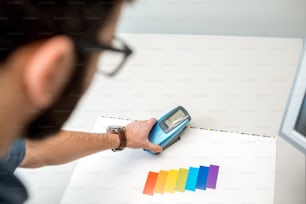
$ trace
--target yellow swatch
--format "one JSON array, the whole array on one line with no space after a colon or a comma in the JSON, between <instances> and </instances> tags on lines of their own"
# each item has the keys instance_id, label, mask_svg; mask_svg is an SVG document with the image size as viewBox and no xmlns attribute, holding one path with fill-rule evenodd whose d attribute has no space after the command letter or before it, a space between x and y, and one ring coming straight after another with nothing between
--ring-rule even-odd
<instances>
[{"instance_id":1,"label":"yellow swatch","mask_svg":"<svg viewBox=\"0 0 306 204\"><path fill-rule=\"evenodd\" d=\"M165 182L165 187L164 191L170 193L174 193L175 188L177 180L178 175L178 171L176 170L170 170L167 177L166 184Z\"/></svg>"}]
</instances>

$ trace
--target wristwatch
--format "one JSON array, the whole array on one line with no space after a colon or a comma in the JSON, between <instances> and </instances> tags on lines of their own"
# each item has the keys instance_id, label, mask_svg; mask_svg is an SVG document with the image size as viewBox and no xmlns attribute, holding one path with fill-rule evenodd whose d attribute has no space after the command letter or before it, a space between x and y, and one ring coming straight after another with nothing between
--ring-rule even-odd
<instances>
[{"instance_id":1,"label":"wristwatch","mask_svg":"<svg viewBox=\"0 0 306 204\"><path fill-rule=\"evenodd\" d=\"M114 152L123 150L127 145L127 141L125 133L126 130L124 126L108 126L107 131L109 133L118 134L120 141L120 143L118 147L111 150L113 151L114 151Z\"/></svg>"}]
</instances>

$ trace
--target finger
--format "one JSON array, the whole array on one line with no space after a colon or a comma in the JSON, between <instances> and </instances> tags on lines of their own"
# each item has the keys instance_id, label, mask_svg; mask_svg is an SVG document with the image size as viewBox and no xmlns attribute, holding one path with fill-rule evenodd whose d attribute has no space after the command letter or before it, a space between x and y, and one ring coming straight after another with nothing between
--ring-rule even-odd
<instances>
[{"instance_id":1,"label":"finger","mask_svg":"<svg viewBox=\"0 0 306 204\"><path fill-rule=\"evenodd\" d=\"M153 127L157 120L155 118L151 118L147 121L150 126Z\"/></svg>"}]
</instances>

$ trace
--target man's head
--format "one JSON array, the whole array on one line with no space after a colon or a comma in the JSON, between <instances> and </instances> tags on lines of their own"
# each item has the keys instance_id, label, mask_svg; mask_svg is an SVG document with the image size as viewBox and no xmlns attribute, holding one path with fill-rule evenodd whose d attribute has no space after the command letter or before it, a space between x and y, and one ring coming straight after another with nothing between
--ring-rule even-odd
<instances>
[{"instance_id":1,"label":"man's head","mask_svg":"<svg viewBox=\"0 0 306 204\"><path fill-rule=\"evenodd\" d=\"M95 66L99 53L85 54L78 49L78 43L89 40L106 44L110 44L114 34L115 28L122 4L122 0L84 1L34 1L27 0L18 2L0 1L0 27L1 31L0 40L0 79L6 77L12 79L9 89L17 92L21 101L16 101L16 110L21 110L20 118L26 126L21 129L25 137L34 138L42 138L58 131L67 119L91 80L96 70ZM15 104L10 104L12 108Z\"/></svg>"}]
</instances>

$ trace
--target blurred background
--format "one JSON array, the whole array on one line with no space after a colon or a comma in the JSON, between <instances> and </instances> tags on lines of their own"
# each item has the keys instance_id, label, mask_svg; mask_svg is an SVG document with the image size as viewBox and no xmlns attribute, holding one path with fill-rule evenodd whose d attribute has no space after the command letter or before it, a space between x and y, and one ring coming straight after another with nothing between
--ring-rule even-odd
<instances>
[{"instance_id":1,"label":"blurred background","mask_svg":"<svg viewBox=\"0 0 306 204\"><path fill-rule=\"evenodd\" d=\"M180 34L233 35L281 37L306 37L306 0L137 0L133 3L127 5L124 11L118 31L125 33L157 33Z\"/></svg>"}]
</instances>

